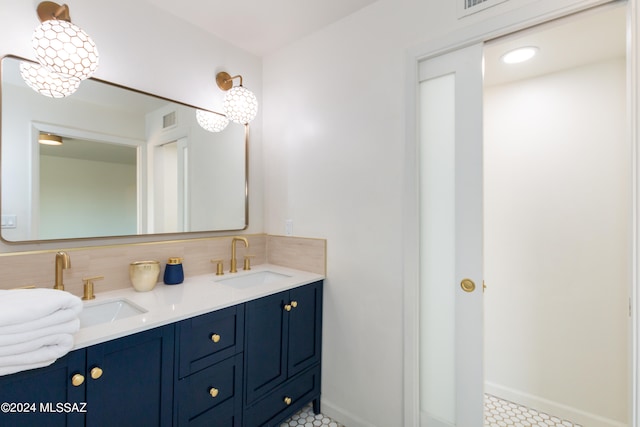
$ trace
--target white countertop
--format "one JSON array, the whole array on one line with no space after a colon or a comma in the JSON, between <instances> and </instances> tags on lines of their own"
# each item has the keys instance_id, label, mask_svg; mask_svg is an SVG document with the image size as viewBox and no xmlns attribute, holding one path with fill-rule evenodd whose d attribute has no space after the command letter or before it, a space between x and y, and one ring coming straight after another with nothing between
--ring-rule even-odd
<instances>
[{"instance_id":1,"label":"white countertop","mask_svg":"<svg viewBox=\"0 0 640 427\"><path fill-rule=\"evenodd\" d=\"M145 313L80 329L74 336L74 350L100 343L224 308L324 279L322 275L269 264L254 265L251 270L231 274L227 272L221 276L217 276L213 273L194 277L185 277L184 283L177 285L166 285L160 281L153 290L146 292L137 292L132 287L106 292L96 292L96 299L85 303L85 307L119 299L125 299L144 309ZM221 280L249 275L261 271L271 271L289 276L270 283L242 288L215 282Z\"/></svg>"}]
</instances>

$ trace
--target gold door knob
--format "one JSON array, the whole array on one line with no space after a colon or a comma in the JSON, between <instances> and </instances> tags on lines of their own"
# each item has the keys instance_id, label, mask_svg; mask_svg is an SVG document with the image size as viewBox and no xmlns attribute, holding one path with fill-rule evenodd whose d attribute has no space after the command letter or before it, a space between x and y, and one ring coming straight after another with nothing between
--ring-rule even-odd
<instances>
[{"instance_id":1,"label":"gold door knob","mask_svg":"<svg viewBox=\"0 0 640 427\"><path fill-rule=\"evenodd\" d=\"M216 398L218 396L219 392L219 390L213 387L211 387L209 391L209 395L210 394L212 398Z\"/></svg>"},{"instance_id":2,"label":"gold door knob","mask_svg":"<svg viewBox=\"0 0 640 427\"><path fill-rule=\"evenodd\" d=\"M476 287L475 283L470 279L466 278L461 281L461 287L464 291L469 293L474 291Z\"/></svg>"},{"instance_id":3,"label":"gold door knob","mask_svg":"<svg viewBox=\"0 0 640 427\"><path fill-rule=\"evenodd\" d=\"M85 380L85 378L83 375L79 374L76 374L72 376L71 381L73 386L77 387L83 384Z\"/></svg>"},{"instance_id":4,"label":"gold door knob","mask_svg":"<svg viewBox=\"0 0 640 427\"><path fill-rule=\"evenodd\" d=\"M292 308L292 305L290 304L286 304L284 307L285 311L290 312Z\"/></svg>"},{"instance_id":5,"label":"gold door knob","mask_svg":"<svg viewBox=\"0 0 640 427\"><path fill-rule=\"evenodd\" d=\"M292 301L291 304L292 307L295 308L298 306L298 302L296 301Z\"/></svg>"},{"instance_id":6,"label":"gold door knob","mask_svg":"<svg viewBox=\"0 0 640 427\"><path fill-rule=\"evenodd\" d=\"M285 397L283 400L286 405L291 405L292 401L292 398L290 397Z\"/></svg>"},{"instance_id":7,"label":"gold door knob","mask_svg":"<svg viewBox=\"0 0 640 427\"><path fill-rule=\"evenodd\" d=\"M217 343L221 340L221 336L218 334L212 334L211 336L211 340L215 343Z\"/></svg>"},{"instance_id":8,"label":"gold door knob","mask_svg":"<svg viewBox=\"0 0 640 427\"><path fill-rule=\"evenodd\" d=\"M103 370L102 369L98 367L93 367L90 372L91 378L95 380L100 378L103 374Z\"/></svg>"}]
</instances>

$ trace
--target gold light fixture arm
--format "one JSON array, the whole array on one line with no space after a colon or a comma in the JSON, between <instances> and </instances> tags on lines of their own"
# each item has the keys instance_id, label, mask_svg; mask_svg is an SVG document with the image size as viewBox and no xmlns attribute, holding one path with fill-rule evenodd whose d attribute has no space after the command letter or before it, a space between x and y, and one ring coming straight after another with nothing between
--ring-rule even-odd
<instances>
[{"instance_id":1,"label":"gold light fixture arm","mask_svg":"<svg viewBox=\"0 0 640 427\"><path fill-rule=\"evenodd\" d=\"M240 78L240 86L244 85L243 84L242 75L231 76L226 72L219 72L216 76L216 83L221 90L227 91L233 87L233 79Z\"/></svg>"},{"instance_id":2,"label":"gold light fixture arm","mask_svg":"<svg viewBox=\"0 0 640 427\"><path fill-rule=\"evenodd\" d=\"M39 4L37 8L37 13L41 23L52 19L62 20L66 21L71 22L69 8L66 4L60 5L54 2L44 1Z\"/></svg>"}]
</instances>

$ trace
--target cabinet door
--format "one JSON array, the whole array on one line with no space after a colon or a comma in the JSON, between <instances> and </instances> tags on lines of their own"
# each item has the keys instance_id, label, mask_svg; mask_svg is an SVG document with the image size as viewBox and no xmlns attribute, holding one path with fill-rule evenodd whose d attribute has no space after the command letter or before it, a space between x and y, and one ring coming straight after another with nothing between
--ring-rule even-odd
<instances>
[{"instance_id":1,"label":"cabinet door","mask_svg":"<svg viewBox=\"0 0 640 427\"><path fill-rule=\"evenodd\" d=\"M174 325L168 325L87 348L87 398L88 404L87 427L109 425L122 427L129 426L171 426L172 420L174 342Z\"/></svg>"},{"instance_id":2,"label":"cabinet door","mask_svg":"<svg viewBox=\"0 0 640 427\"><path fill-rule=\"evenodd\" d=\"M288 313L284 308L289 302L289 292L283 292L255 300L247 303L245 309L245 353L246 403L250 403L285 380L287 376L287 365L286 338L288 334Z\"/></svg>"},{"instance_id":3,"label":"cabinet door","mask_svg":"<svg viewBox=\"0 0 640 427\"><path fill-rule=\"evenodd\" d=\"M50 427L63 426L75 427L84 425L85 414L81 412L64 412L64 406L60 407L59 404L77 404L80 410L85 400L85 383L73 387L71 381L72 377L77 374L84 376L85 354L84 350L78 350L69 353L51 365L47 367L20 372L0 378L0 403L6 402L10 404L9 409L17 412L0 412L0 425L21 427L46 426ZM24 413L25 407L29 411ZM56 412L60 408L63 412Z\"/></svg>"},{"instance_id":4,"label":"cabinet door","mask_svg":"<svg viewBox=\"0 0 640 427\"><path fill-rule=\"evenodd\" d=\"M288 376L290 377L319 362L321 357L322 311L322 281L313 284L290 290L291 305L295 307L290 311L289 318L288 367Z\"/></svg>"}]
</instances>

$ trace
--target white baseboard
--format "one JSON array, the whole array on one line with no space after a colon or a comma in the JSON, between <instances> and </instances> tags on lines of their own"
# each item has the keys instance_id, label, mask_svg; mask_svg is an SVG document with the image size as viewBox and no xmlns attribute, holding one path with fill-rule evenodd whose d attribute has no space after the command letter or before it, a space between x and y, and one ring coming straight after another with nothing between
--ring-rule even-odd
<instances>
[{"instance_id":1,"label":"white baseboard","mask_svg":"<svg viewBox=\"0 0 640 427\"><path fill-rule=\"evenodd\" d=\"M585 426L592 427L628 427L627 423L622 423L618 421L610 419L556 402L536 396L517 390L502 386L494 383L485 382L485 392L505 400L520 404L536 410L542 412Z\"/></svg>"},{"instance_id":2,"label":"white baseboard","mask_svg":"<svg viewBox=\"0 0 640 427\"><path fill-rule=\"evenodd\" d=\"M442 420L433 417L429 414L425 412L421 412L420 421L420 427L455 427L454 425Z\"/></svg>"},{"instance_id":3,"label":"white baseboard","mask_svg":"<svg viewBox=\"0 0 640 427\"><path fill-rule=\"evenodd\" d=\"M348 411L341 407L322 397L321 402L321 410L322 414L331 418L342 425L349 427L376 427L375 425L367 422L357 417Z\"/></svg>"}]
</instances>

